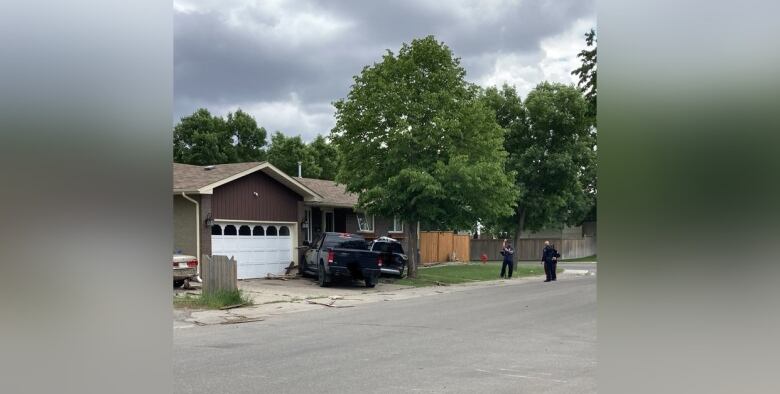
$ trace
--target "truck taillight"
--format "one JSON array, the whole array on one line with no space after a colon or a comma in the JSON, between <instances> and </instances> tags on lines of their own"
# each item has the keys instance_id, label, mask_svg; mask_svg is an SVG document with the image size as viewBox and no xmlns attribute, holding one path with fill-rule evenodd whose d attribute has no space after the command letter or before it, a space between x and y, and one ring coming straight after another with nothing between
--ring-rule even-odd
<instances>
[{"instance_id":1,"label":"truck taillight","mask_svg":"<svg viewBox=\"0 0 780 394\"><path fill-rule=\"evenodd\" d=\"M191 260L187 262L187 266L190 268L196 268L198 264L198 261L196 260Z\"/></svg>"},{"instance_id":2,"label":"truck taillight","mask_svg":"<svg viewBox=\"0 0 780 394\"><path fill-rule=\"evenodd\" d=\"M377 261L377 263L378 267L382 267L383 265L383 260L381 256L380 256Z\"/></svg>"},{"instance_id":3,"label":"truck taillight","mask_svg":"<svg viewBox=\"0 0 780 394\"><path fill-rule=\"evenodd\" d=\"M335 255L334 251L330 248L328 250L328 255L327 260L328 264L332 264L334 261Z\"/></svg>"}]
</instances>

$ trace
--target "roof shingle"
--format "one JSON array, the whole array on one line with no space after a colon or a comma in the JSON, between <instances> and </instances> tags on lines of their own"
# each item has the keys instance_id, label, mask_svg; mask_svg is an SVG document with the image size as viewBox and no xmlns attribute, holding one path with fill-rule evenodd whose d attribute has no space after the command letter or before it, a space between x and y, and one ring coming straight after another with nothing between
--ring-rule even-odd
<instances>
[{"instance_id":1,"label":"roof shingle","mask_svg":"<svg viewBox=\"0 0 780 394\"><path fill-rule=\"evenodd\" d=\"M294 178L321 196L324 199L318 203L321 205L331 205L349 207L355 207L358 202L358 195L346 191L345 185L337 183L333 181L307 178Z\"/></svg>"},{"instance_id":2,"label":"roof shingle","mask_svg":"<svg viewBox=\"0 0 780 394\"><path fill-rule=\"evenodd\" d=\"M173 163L173 192L181 192L194 191L257 166L263 162L244 162L246 163L216 164L212 170L206 170L206 166L201 166Z\"/></svg>"}]
</instances>

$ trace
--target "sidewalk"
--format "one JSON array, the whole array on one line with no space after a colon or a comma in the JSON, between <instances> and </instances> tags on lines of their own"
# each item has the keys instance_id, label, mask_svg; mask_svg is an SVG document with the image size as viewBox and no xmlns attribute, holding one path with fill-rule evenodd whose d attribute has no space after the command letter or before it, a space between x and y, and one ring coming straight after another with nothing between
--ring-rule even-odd
<instances>
[{"instance_id":1,"label":"sidewalk","mask_svg":"<svg viewBox=\"0 0 780 394\"><path fill-rule=\"evenodd\" d=\"M174 310L174 328L189 328L195 326L239 323L261 321L277 315L317 309L348 308L370 303L394 301L425 296L432 296L484 287L517 285L540 280L541 276L535 276L505 280L485 281L444 286L416 287L398 285L380 282L375 288L371 289L356 285L343 284L327 288L320 288L315 281L309 278L300 278L285 280L262 279L240 280L238 287L253 300L254 305L227 310ZM566 270L560 276L592 275L596 274L579 270ZM186 291L177 290L177 292L199 293L199 289Z\"/></svg>"}]
</instances>

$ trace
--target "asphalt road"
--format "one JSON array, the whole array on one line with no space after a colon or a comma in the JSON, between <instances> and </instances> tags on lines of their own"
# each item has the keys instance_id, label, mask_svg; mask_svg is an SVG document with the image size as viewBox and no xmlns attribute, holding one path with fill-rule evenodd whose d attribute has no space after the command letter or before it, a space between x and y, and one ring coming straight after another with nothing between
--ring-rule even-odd
<instances>
[{"instance_id":1,"label":"asphalt road","mask_svg":"<svg viewBox=\"0 0 780 394\"><path fill-rule=\"evenodd\" d=\"M561 276L557 282L547 283L536 281L515 285L494 286L434 296L362 305L353 308L317 310L274 317L266 321L223 326L210 326L176 330L174 334L174 364L175 392L186 393L504 393L596 393L596 276Z\"/></svg>"}]
</instances>

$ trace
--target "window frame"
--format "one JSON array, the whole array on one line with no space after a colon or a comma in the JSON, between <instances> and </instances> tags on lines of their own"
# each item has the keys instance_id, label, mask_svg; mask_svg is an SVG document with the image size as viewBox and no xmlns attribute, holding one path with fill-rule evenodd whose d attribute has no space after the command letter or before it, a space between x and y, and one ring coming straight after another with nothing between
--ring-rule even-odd
<instances>
[{"instance_id":1,"label":"window frame","mask_svg":"<svg viewBox=\"0 0 780 394\"><path fill-rule=\"evenodd\" d=\"M403 233L403 227L404 223L401 219L394 215L392 220L393 220L391 228L388 231L388 233L394 233L398 234L399 233ZM400 226L400 229L396 230L395 227L396 222L398 222Z\"/></svg>"},{"instance_id":2,"label":"window frame","mask_svg":"<svg viewBox=\"0 0 780 394\"><path fill-rule=\"evenodd\" d=\"M369 215L365 213L359 212L355 212L358 230L358 233L374 233L375 231L375 219L374 215L370 215L370 229L367 230L361 229L360 223L361 223L360 219L360 215L362 215L366 218L365 223L369 223L368 219Z\"/></svg>"}]
</instances>

